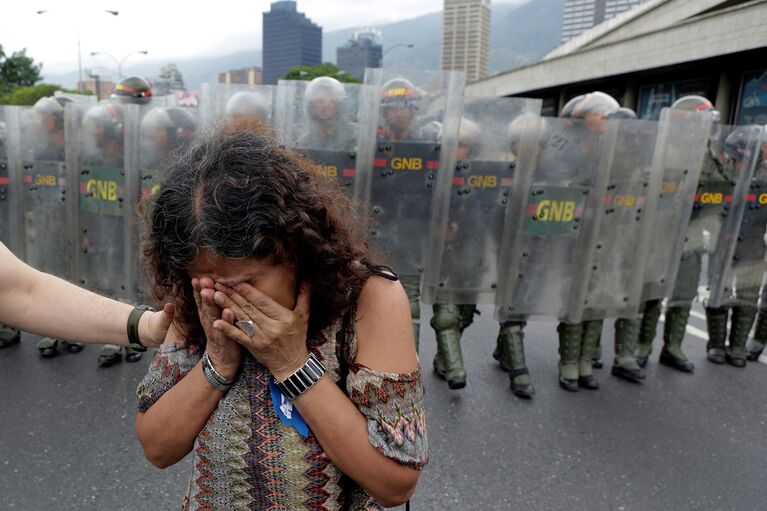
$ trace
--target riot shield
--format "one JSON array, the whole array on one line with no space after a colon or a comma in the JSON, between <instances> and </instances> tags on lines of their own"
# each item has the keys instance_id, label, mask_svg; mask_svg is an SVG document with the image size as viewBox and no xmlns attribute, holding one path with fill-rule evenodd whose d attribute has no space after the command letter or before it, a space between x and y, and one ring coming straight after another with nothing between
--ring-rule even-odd
<instances>
[{"instance_id":1,"label":"riot shield","mask_svg":"<svg viewBox=\"0 0 767 511\"><path fill-rule=\"evenodd\" d=\"M645 269L642 301L665 298L671 295L676 280L699 179L708 142L711 132L712 118L710 114L702 112L694 113L664 109L661 114L655 160L662 170L662 183L656 206L647 210L651 227L647 244L650 248Z\"/></svg>"},{"instance_id":2,"label":"riot shield","mask_svg":"<svg viewBox=\"0 0 767 511\"><path fill-rule=\"evenodd\" d=\"M505 264L496 304L497 316L500 321L524 319L536 315L551 316L572 323L580 321L583 308L582 295L589 275L582 263L589 260L611 170L608 161L600 159L600 155L609 154L615 141L615 130L602 134L592 131L582 120L574 119L551 118L546 120L548 138L534 154L534 163L527 172L516 172L512 193L512 206L507 209L506 230L504 242L509 256Z\"/></svg>"},{"instance_id":3,"label":"riot shield","mask_svg":"<svg viewBox=\"0 0 767 511\"><path fill-rule=\"evenodd\" d=\"M8 128L5 118L6 107L0 107L0 242L10 247L11 238L10 229L11 231L10 184L10 167L7 150Z\"/></svg>"},{"instance_id":4,"label":"riot shield","mask_svg":"<svg viewBox=\"0 0 767 511\"><path fill-rule=\"evenodd\" d=\"M506 208L509 203L514 173L520 169L530 168L529 153L514 151L517 145L537 144L538 140L533 133L523 134L517 139L510 129L528 116L537 117L540 111L540 100L502 98L468 98L464 99L459 127L455 160L445 162L436 176L429 240L429 249L423 284L423 302L428 303L454 303L463 304L494 303L501 255L501 242Z\"/></svg>"},{"instance_id":5,"label":"riot shield","mask_svg":"<svg viewBox=\"0 0 767 511\"><path fill-rule=\"evenodd\" d=\"M382 69L368 69L364 80L378 99L376 112L370 112L378 119L378 136L371 155L361 155L355 182L355 198L370 208L373 225L368 229L371 247L403 277L420 277L424 270L433 194L441 161L454 161L455 139L457 131L464 77L462 73L450 72L443 73L421 72L405 73L407 78L385 76Z\"/></svg>"},{"instance_id":6,"label":"riot shield","mask_svg":"<svg viewBox=\"0 0 767 511\"><path fill-rule=\"evenodd\" d=\"M139 113L141 120L139 125L138 142L138 169L134 172L132 168L131 149L126 147L126 164L128 172L132 175L138 175L140 183L140 190L138 195L131 196L131 204L140 204L139 213L148 216L151 197L157 193L164 176L164 170L175 154L185 149L193 140L197 132L198 123L197 108L189 108L157 106L153 100L149 105L142 106ZM143 241L146 237L146 226L140 215L135 220L135 225L132 229L131 248L127 263L131 268L130 273L136 277L131 295L136 302L147 301L148 287L141 270L145 262L141 248Z\"/></svg>"},{"instance_id":7,"label":"riot shield","mask_svg":"<svg viewBox=\"0 0 767 511\"><path fill-rule=\"evenodd\" d=\"M276 88L272 86L262 85L202 84L199 107L200 125L200 130L208 130L223 121L234 121L251 122L255 120L267 126L271 126L274 116L274 107L276 100Z\"/></svg>"},{"instance_id":8,"label":"riot shield","mask_svg":"<svg viewBox=\"0 0 767 511\"><path fill-rule=\"evenodd\" d=\"M588 284L585 289L583 320L593 320L611 317L630 317L638 314L648 249L647 239L650 234L649 211L656 208L662 180L662 168L653 160L658 136L658 126L657 122L634 120L613 120L608 122L606 131L609 137L616 141L614 145L603 144L601 149L609 153L600 155L600 160L605 160L610 168L610 176L596 231L595 244L589 251L592 260L582 262L582 268L588 275Z\"/></svg>"},{"instance_id":9,"label":"riot shield","mask_svg":"<svg viewBox=\"0 0 767 511\"><path fill-rule=\"evenodd\" d=\"M376 101L374 95L365 93L366 86L354 84L342 84L325 76L309 82L280 80L277 92L276 120L275 125L281 143L300 152L317 165L317 172L327 177L337 179L348 193L352 195L357 162L358 138L361 132L362 139L371 142L375 134L374 118L363 115L374 108L375 104L361 105L365 100L369 103Z\"/></svg>"},{"instance_id":10,"label":"riot shield","mask_svg":"<svg viewBox=\"0 0 767 511\"><path fill-rule=\"evenodd\" d=\"M23 110L21 121L21 147L20 160L23 173L23 200L24 246L22 251L27 263L39 270L65 278L70 278L74 246L69 235L73 221L69 214L66 185L64 109L52 99L50 110L35 108Z\"/></svg>"},{"instance_id":11,"label":"riot shield","mask_svg":"<svg viewBox=\"0 0 767 511\"><path fill-rule=\"evenodd\" d=\"M743 207L729 215L722 227L716 251L709 260L709 278L710 296L707 305L712 307L735 306L756 306L759 297L764 268L765 252L765 230L767 226L767 146L764 136L764 128L755 126L745 126L732 129L738 139L736 148L725 148L723 164L728 171L740 177L733 196L733 202L743 200Z\"/></svg>"},{"instance_id":12,"label":"riot shield","mask_svg":"<svg viewBox=\"0 0 767 511\"><path fill-rule=\"evenodd\" d=\"M73 134L68 138L70 177L79 184L77 209L79 220L77 228L78 249L75 265L80 284L99 293L117 298L131 299L136 280L131 261L135 257L131 250L134 237L135 207L140 188L137 162L139 114L139 106L105 101L93 106L67 105L67 125Z\"/></svg>"}]
</instances>

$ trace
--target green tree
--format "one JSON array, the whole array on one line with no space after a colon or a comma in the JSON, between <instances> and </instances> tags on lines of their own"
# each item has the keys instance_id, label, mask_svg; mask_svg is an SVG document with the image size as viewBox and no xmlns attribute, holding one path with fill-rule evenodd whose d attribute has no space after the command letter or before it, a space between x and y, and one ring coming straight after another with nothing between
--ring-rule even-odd
<instances>
[{"instance_id":1,"label":"green tree","mask_svg":"<svg viewBox=\"0 0 767 511\"><path fill-rule=\"evenodd\" d=\"M33 58L26 56L26 49L14 52L8 57L0 44L0 95L5 94L18 87L29 87L34 85L42 79L41 74L42 64L35 64Z\"/></svg>"},{"instance_id":2,"label":"green tree","mask_svg":"<svg viewBox=\"0 0 767 511\"><path fill-rule=\"evenodd\" d=\"M289 80L302 80L309 81L315 78L323 76L333 77L341 82L354 83L362 83L358 79L344 71L340 71L338 67L331 63L323 63L316 66L293 66L285 76L284 79Z\"/></svg>"},{"instance_id":3,"label":"green tree","mask_svg":"<svg viewBox=\"0 0 767 511\"><path fill-rule=\"evenodd\" d=\"M53 96L55 91L61 91L75 93L79 93L78 91L65 89L59 85L51 84L39 84L28 87L17 87L7 94L0 96L0 104L15 105L34 105L40 98ZM86 92L85 94L89 95L92 93Z\"/></svg>"}]
</instances>

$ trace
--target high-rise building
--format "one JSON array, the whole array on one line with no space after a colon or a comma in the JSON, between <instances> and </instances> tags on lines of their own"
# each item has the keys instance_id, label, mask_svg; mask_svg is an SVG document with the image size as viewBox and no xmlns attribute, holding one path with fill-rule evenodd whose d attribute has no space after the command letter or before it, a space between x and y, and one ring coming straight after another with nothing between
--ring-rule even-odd
<instances>
[{"instance_id":1,"label":"high-rise building","mask_svg":"<svg viewBox=\"0 0 767 511\"><path fill-rule=\"evenodd\" d=\"M563 43L585 31L615 16L620 13L632 8L646 0L565 0L564 4L561 37L561 42Z\"/></svg>"},{"instance_id":2,"label":"high-rise building","mask_svg":"<svg viewBox=\"0 0 767 511\"><path fill-rule=\"evenodd\" d=\"M223 84L236 84L259 85L262 83L262 69L258 67L251 67L242 69L230 70L223 73L219 73L218 78L218 83Z\"/></svg>"},{"instance_id":3,"label":"high-rise building","mask_svg":"<svg viewBox=\"0 0 767 511\"><path fill-rule=\"evenodd\" d=\"M488 63L491 13L490 0L444 0L441 67L444 70L457 70L466 72L466 80L470 82L485 78L488 74Z\"/></svg>"},{"instance_id":4,"label":"high-rise building","mask_svg":"<svg viewBox=\"0 0 767 511\"><path fill-rule=\"evenodd\" d=\"M382 36L381 32L375 29L369 28L356 31L345 45L337 48L337 64L338 68L361 80L364 80L364 72L366 68L377 68L382 67L382 56L383 52L382 43Z\"/></svg>"},{"instance_id":5,"label":"high-rise building","mask_svg":"<svg viewBox=\"0 0 767 511\"><path fill-rule=\"evenodd\" d=\"M283 78L292 67L298 65L314 66L321 64L322 52L322 29L303 14L297 11L296 1L279 1L271 4L271 10L263 13L263 84L276 84L279 79Z\"/></svg>"},{"instance_id":6,"label":"high-rise building","mask_svg":"<svg viewBox=\"0 0 767 511\"><path fill-rule=\"evenodd\" d=\"M162 67L159 75L157 79L152 82L152 93L156 96L162 96L177 92L186 90L184 83L183 76L176 64L171 63Z\"/></svg>"}]
</instances>

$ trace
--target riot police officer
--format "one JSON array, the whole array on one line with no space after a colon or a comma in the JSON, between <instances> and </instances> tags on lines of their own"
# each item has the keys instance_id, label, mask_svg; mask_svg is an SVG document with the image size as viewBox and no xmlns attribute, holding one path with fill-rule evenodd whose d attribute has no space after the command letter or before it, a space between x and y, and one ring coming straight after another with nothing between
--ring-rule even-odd
<instances>
[{"instance_id":1,"label":"riot police officer","mask_svg":"<svg viewBox=\"0 0 767 511\"><path fill-rule=\"evenodd\" d=\"M602 328L602 320L593 320L574 324L562 322L558 325L560 358L559 371L559 385L565 390L575 392L580 387L592 390L598 389L599 383L593 375L593 360L596 355ZM601 92L594 92L584 96L580 101L572 101L565 105L561 113L574 119L580 119L582 123L581 131L580 150L589 150L586 146L598 143L598 137L603 133L608 115L618 110L620 106L614 98Z\"/></svg>"},{"instance_id":2,"label":"riot police officer","mask_svg":"<svg viewBox=\"0 0 767 511\"><path fill-rule=\"evenodd\" d=\"M693 300L697 295L697 289L700 273L702 253L691 251L683 254L673 292L667 303L664 328L664 344L659 359L659 363L687 373L694 372L694 364L688 360L681 348ZM660 314L661 299L647 301L643 306L643 312L636 355L638 364L644 367L651 352ZM708 111L713 112L716 126L718 123L718 113L710 101L700 96L686 96L676 101L672 106L672 110L699 112ZM701 180L716 178L725 179L722 175L721 164L710 149L706 152L701 175Z\"/></svg>"},{"instance_id":3,"label":"riot police officer","mask_svg":"<svg viewBox=\"0 0 767 511\"><path fill-rule=\"evenodd\" d=\"M753 339L747 344L747 359L750 361L757 361L767 345L767 286L763 286L762 292L759 304L759 309L754 330ZM761 146L760 160L756 172L763 172L767 171L767 133L765 133ZM767 245L767 235L765 235L765 242Z\"/></svg>"},{"instance_id":4,"label":"riot police officer","mask_svg":"<svg viewBox=\"0 0 767 511\"><path fill-rule=\"evenodd\" d=\"M87 140L96 145L91 147L90 162L111 168L122 169L124 165L124 141L123 110L118 104L99 104L90 109L83 120L84 129L92 134ZM152 96L151 88L147 80L135 76L124 79L114 89L111 97L121 103L143 105L150 103ZM122 346L106 344L101 347L98 358L98 364L102 367L110 367L122 360ZM104 215L101 221L110 224L115 232L121 232L125 227L121 217ZM136 362L141 359L142 353L126 346L126 362ZM120 271L116 268L103 268L99 270L106 273L108 279L116 279L117 275L111 271ZM113 257L108 255L100 261L110 261ZM122 253L113 246L105 250L113 250L117 253ZM89 244L87 238L84 243Z\"/></svg>"},{"instance_id":5,"label":"riot police officer","mask_svg":"<svg viewBox=\"0 0 767 511\"><path fill-rule=\"evenodd\" d=\"M19 343L20 339L20 330L0 323L0 349L12 346ZM6 136L6 127L4 122L0 120L0 170L7 170ZM4 184L0 189L0 200L6 200L5 196L6 190ZM3 225L0 223L0 234L2 234ZM2 239L1 241L7 242L7 239ZM0 218L0 222L4 220ZM6 172L3 173L7 176Z\"/></svg>"},{"instance_id":6,"label":"riot police officer","mask_svg":"<svg viewBox=\"0 0 767 511\"><path fill-rule=\"evenodd\" d=\"M404 78L395 78L385 83L382 88L380 106L382 113L383 126L378 135L379 141L396 142L436 142L435 137L439 136L440 130L432 124L418 131L416 114L420 106L422 99L421 91L408 80ZM421 275L400 272L400 279L409 299L416 347L419 345L420 316L420 293ZM421 231L426 232L428 219L413 219L418 224L412 227L422 227ZM460 376L456 381L460 383Z\"/></svg>"},{"instance_id":7,"label":"riot police officer","mask_svg":"<svg viewBox=\"0 0 767 511\"><path fill-rule=\"evenodd\" d=\"M308 130L298 139L298 146L308 148L321 148L334 151L345 151L352 150L354 146L354 125L348 122L342 122L346 100L346 92L344 86L337 79L330 77L319 77L312 80L307 87L304 94L304 105L309 123Z\"/></svg>"},{"instance_id":8,"label":"riot police officer","mask_svg":"<svg viewBox=\"0 0 767 511\"><path fill-rule=\"evenodd\" d=\"M743 303L745 297L740 297L738 305L717 307L705 307L709 340L707 344L707 359L711 362L717 364L727 363L733 366L741 368L745 367L747 354L746 347L748 336L755 319L757 312L756 294L752 304ZM725 165L731 164L735 166L736 171L740 170L747 165L748 155L748 133L749 127L739 127L727 136L724 146ZM728 345L726 346L728 315L730 308L732 311ZM758 227L764 232L764 224L760 222ZM765 246L761 242L763 254Z\"/></svg>"},{"instance_id":9,"label":"riot police officer","mask_svg":"<svg viewBox=\"0 0 767 511\"><path fill-rule=\"evenodd\" d=\"M65 162L65 156L64 108L66 104L72 100L65 98L44 97L37 101L33 107L32 112L37 117L38 127L41 132L35 152L35 160L44 160L60 162ZM82 351L83 343L65 341L48 337L42 337L36 346L42 358L51 358L58 355L58 347L62 347L71 353L76 353Z\"/></svg>"},{"instance_id":10,"label":"riot police officer","mask_svg":"<svg viewBox=\"0 0 767 511\"><path fill-rule=\"evenodd\" d=\"M196 131L197 123L193 115L181 107L159 107L153 109L144 116L141 121L141 148L140 159L142 170L148 170L153 169L160 165L163 159L171 153L191 141Z\"/></svg>"},{"instance_id":11,"label":"riot police officer","mask_svg":"<svg viewBox=\"0 0 767 511\"><path fill-rule=\"evenodd\" d=\"M430 323L435 332L435 336L437 344L437 352L433 360L433 366L436 373L439 377L446 380L450 389L459 389L466 386L466 375L460 342L463 331L473 322L473 318L477 311L476 304L434 303L433 308L433 316ZM481 132L478 124L468 119L461 119L456 153L456 161L467 161L478 154L481 144Z\"/></svg>"},{"instance_id":12,"label":"riot police officer","mask_svg":"<svg viewBox=\"0 0 767 511\"><path fill-rule=\"evenodd\" d=\"M499 324L499 331L496 341L496 347L493 353L493 358L498 361L501 369L509 372L510 388L515 395L521 398L530 398L534 395L535 391L529 371L526 365L524 346L524 329L527 322L519 320L508 320ZM527 149L520 146L526 138L524 130L533 130L532 136L528 138L537 143L541 148L546 145L549 136L547 123L543 118L533 114L519 116L510 123L507 128L507 137L510 143L511 154L514 159L518 158L521 152Z\"/></svg>"}]
</instances>

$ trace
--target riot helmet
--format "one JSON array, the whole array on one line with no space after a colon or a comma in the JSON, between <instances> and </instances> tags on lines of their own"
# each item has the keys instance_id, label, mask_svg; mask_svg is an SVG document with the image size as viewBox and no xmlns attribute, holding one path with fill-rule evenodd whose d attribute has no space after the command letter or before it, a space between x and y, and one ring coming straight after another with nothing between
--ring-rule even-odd
<instances>
[{"instance_id":1,"label":"riot helmet","mask_svg":"<svg viewBox=\"0 0 767 511\"><path fill-rule=\"evenodd\" d=\"M85 146L88 153L93 155L102 154L110 158L116 158L121 155L123 146L124 124L124 113L120 105L112 103L99 103L88 110L83 119L83 130L85 137Z\"/></svg>"},{"instance_id":2,"label":"riot helmet","mask_svg":"<svg viewBox=\"0 0 767 511\"><path fill-rule=\"evenodd\" d=\"M269 101L264 95L259 92L253 91L242 91L233 95L227 102L225 106L225 114L229 119L241 120L254 119L263 122L269 121L271 108Z\"/></svg>"},{"instance_id":3,"label":"riot helmet","mask_svg":"<svg viewBox=\"0 0 767 511\"><path fill-rule=\"evenodd\" d=\"M151 101L152 95L150 84L146 79L136 76L132 76L121 81L114 89L110 97L124 103L141 104L146 104Z\"/></svg>"},{"instance_id":4,"label":"riot helmet","mask_svg":"<svg viewBox=\"0 0 767 511\"><path fill-rule=\"evenodd\" d=\"M383 86L381 96L381 107L387 131L399 138L408 138L409 131L422 97L421 93L409 80L402 78L397 78L387 81Z\"/></svg>"},{"instance_id":5,"label":"riot helmet","mask_svg":"<svg viewBox=\"0 0 767 511\"><path fill-rule=\"evenodd\" d=\"M750 156L749 152L757 148L750 147L750 141L754 139L754 131L759 128L750 124L749 126L740 126L734 129L726 138L724 142L724 155L727 160L738 162L746 161Z\"/></svg>"},{"instance_id":6,"label":"riot helmet","mask_svg":"<svg viewBox=\"0 0 767 511\"><path fill-rule=\"evenodd\" d=\"M39 116L41 123L47 132L51 132L55 130L64 130L64 108L66 104L72 102L71 99L62 97L45 97L38 100L33 107L33 112Z\"/></svg>"},{"instance_id":7,"label":"riot helmet","mask_svg":"<svg viewBox=\"0 0 767 511\"><path fill-rule=\"evenodd\" d=\"M513 119L508 125L507 130L507 136L513 153L517 156L522 149L521 145L523 141L527 141L531 143L537 144L539 148L543 148L548 141L549 135L548 124L544 118L534 113L527 112Z\"/></svg>"},{"instance_id":8,"label":"riot helmet","mask_svg":"<svg viewBox=\"0 0 767 511\"><path fill-rule=\"evenodd\" d=\"M582 100L575 105L572 114L572 118L583 120L584 127L591 133L600 134L604 132L605 122L608 115L616 111L620 108L619 104L614 98L609 95L599 91L595 91L586 95Z\"/></svg>"},{"instance_id":9,"label":"riot helmet","mask_svg":"<svg viewBox=\"0 0 767 511\"><path fill-rule=\"evenodd\" d=\"M313 120L321 122L328 122L338 119L341 113L341 108L345 101L346 97L346 92L343 85L339 81L334 78L325 76L313 79L306 88L304 96L304 104L309 117Z\"/></svg>"},{"instance_id":10,"label":"riot helmet","mask_svg":"<svg viewBox=\"0 0 767 511\"><path fill-rule=\"evenodd\" d=\"M607 115L608 119L633 120L639 119L637 115L632 109L626 107L622 107L617 110Z\"/></svg>"},{"instance_id":11,"label":"riot helmet","mask_svg":"<svg viewBox=\"0 0 767 511\"><path fill-rule=\"evenodd\" d=\"M560 112L559 116L564 118L568 118L572 117L573 112L575 108L585 97L585 95L578 95L567 102L563 107Z\"/></svg>"},{"instance_id":12,"label":"riot helmet","mask_svg":"<svg viewBox=\"0 0 767 511\"><path fill-rule=\"evenodd\" d=\"M719 112L714 106L712 102L703 96L695 95L690 95L679 98L671 105L671 109L675 110L691 112L711 112L713 117L713 122L712 126L711 139L718 139L721 129L721 117Z\"/></svg>"},{"instance_id":13,"label":"riot helmet","mask_svg":"<svg viewBox=\"0 0 767 511\"><path fill-rule=\"evenodd\" d=\"M473 158L477 158L481 148L481 131L479 125L475 122L465 118L461 118L458 137L458 144L456 154L457 160L467 160Z\"/></svg>"}]
</instances>

